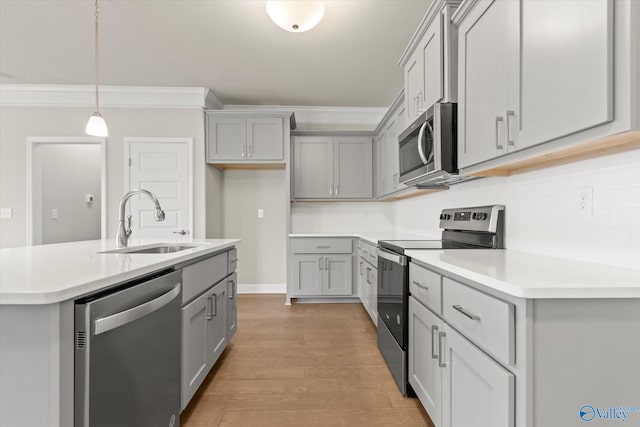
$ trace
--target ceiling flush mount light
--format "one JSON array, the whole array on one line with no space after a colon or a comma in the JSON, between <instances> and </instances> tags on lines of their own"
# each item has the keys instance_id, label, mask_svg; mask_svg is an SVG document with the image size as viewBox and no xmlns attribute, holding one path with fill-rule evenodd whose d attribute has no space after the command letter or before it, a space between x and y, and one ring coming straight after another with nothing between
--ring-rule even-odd
<instances>
[{"instance_id":1,"label":"ceiling flush mount light","mask_svg":"<svg viewBox=\"0 0 640 427\"><path fill-rule=\"evenodd\" d=\"M321 1L299 0L300 1L288 0L283 1L266 1L266 9L269 16L278 26L288 31L297 33L307 31L313 28L320 22L324 15L324 6Z\"/></svg>"},{"instance_id":2,"label":"ceiling flush mount light","mask_svg":"<svg viewBox=\"0 0 640 427\"><path fill-rule=\"evenodd\" d=\"M87 123L85 131L88 135L103 137L108 136L108 130L105 121L100 114L99 109L99 54L98 31L99 20L98 9L98 0L95 0L95 70L96 106L96 110Z\"/></svg>"}]
</instances>

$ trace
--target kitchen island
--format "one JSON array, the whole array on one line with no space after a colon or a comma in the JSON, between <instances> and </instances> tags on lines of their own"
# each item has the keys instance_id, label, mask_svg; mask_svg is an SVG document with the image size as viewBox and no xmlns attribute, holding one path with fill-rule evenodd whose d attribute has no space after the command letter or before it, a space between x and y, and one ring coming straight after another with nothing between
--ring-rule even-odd
<instances>
[{"instance_id":1,"label":"kitchen island","mask_svg":"<svg viewBox=\"0 0 640 427\"><path fill-rule=\"evenodd\" d=\"M5 249L0 250L0 426L72 426L74 422L74 300L94 294L161 270L178 269L197 260L209 258L220 253L232 250L239 240L231 239L210 239L171 243L194 246L177 252L152 254L108 253L116 249L114 240L101 240ZM149 247L163 242L148 240L132 240L130 246Z\"/></svg>"}]
</instances>

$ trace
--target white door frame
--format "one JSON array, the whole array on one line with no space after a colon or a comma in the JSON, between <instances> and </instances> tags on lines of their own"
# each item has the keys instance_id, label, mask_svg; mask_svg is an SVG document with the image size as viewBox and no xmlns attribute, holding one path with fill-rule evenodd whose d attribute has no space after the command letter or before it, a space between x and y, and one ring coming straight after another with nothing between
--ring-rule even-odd
<instances>
[{"instance_id":1,"label":"white door frame","mask_svg":"<svg viewBox=\"0 0 640 427\"><path fill-rule=\"evenodd\" d=\"M34 213L34 209L40 206L41 194L34 192L33 173L33 152L36 146L47 144L96 144L100 145L101 159L101 224L101 239L106 239L107 235L107 197L106 138L85 136L83 137L27 137L26 142L27 157L26 166L26 199L27 245L33 245L35 236L34 231L35 226L34 221L35 217Z\"/></svg>"},{"instance_id":2,"label":"white door frame","mask_svg":"<svg viewBox=\"0 0 640 427\"><path fill-rule=\"evenodd\" d=\"M124 177L124 193L130 191L130 171L129 158L130 148L132 143L181 143L187 145L188 165L189 169L187 174L188 178L188 201L190 213L188 218L190 235L193 239L194 231L193 186L193 145L194 139L185 137L183 138L151 137L124 137L123 161Z\"/></svg>"}]
</instances>

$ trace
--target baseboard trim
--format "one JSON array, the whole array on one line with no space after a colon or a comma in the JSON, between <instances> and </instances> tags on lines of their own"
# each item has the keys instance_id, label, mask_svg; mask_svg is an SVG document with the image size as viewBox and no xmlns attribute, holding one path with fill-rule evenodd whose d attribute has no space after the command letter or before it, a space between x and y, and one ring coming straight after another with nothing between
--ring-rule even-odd
<instances>
[{"instance_id":1,"label":"baseboard trim","mask_svg":"<svg viewBox=\"0 0 640 427\"><path fill-rule=\"evenodd\" d=\"M286 294L286 284L237 284L237 290L238 294Z\"/></svg>"}]
</instances>

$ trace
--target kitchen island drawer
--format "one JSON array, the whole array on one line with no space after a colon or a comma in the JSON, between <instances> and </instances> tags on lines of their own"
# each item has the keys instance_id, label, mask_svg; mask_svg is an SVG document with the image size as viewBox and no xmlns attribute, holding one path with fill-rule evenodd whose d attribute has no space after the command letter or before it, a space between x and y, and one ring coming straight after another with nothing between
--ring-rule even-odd
<instances>
[{"instance_id":1,"label":"kitchen island drawer","mask_svg":"<svg viewBox=\"0 0 640 427\"><path fill-rule=\"evenodd\" d=\"M445 277L443 281L443 315L446 321L468 338L502 361L511 365L515 363L515 309L513 304L503 301Z\"/></svg>"},{"instance_id":2,"label":"kitchen island drawer","mask_svg":"<svg viewBox=\"0 0 640 427\"><path fill-rule=\"evenodd\" d=\"M442 293L442 276L411 262L409 268L409 280L410 294L437 314L442 314L441 303Z\"/></svg>"},{"instance_id":3,"label":"kitchen island drawer","mask_svg":"<svg viewBox=\"0 0 640 427\"><path fill-rule=\"evenodd\" d=\"M183 279L182 302L183 304L191 300L227 276L228 262L228 256L229 252L227 251L187 266L183 268Z\"/></svg>"},{"instance_id":4,"label":"kitchen island drawer","mask_svg":"<svg viewBox=\"0 0 640 427\"><path fill-rule=\"evenodd\" d=\"M341 253L348 254L352 253L352 238L291 238L291 249L292 253L306 253L339 254Z\"/></svg>"}]
</instances>

